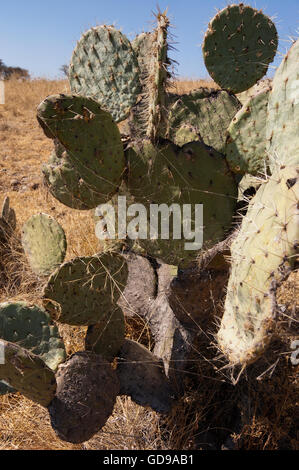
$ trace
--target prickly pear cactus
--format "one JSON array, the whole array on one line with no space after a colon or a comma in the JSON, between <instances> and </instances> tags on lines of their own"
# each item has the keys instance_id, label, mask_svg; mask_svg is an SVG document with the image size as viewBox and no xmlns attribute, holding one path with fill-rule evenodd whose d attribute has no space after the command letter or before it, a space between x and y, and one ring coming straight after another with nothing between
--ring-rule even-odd
<instances>
[{"instance_id":1,"label":"prickly pear cactus","mask_svg":"<svg viewBox=\"0 0 299 470\"><path fill-rule=\"evenodd\" d=\"M26 255L29 261L32 271L41 276L46 276L50 274L63 262L66 254L67 244L65 233L63 229L55 219L46 214L40 213L29 218L22 228L22 244Z\"/></svg>"},{"instance_id":2,"label":"prickly pear cactus","mask_svg":"<svg viewBox=\"0 0 299 470\"><path fill-rule=\"evenodd\" d=\"M232 365L240 364L244 366L253 362L264 352L272 337L275 327L275 311L273 311L273 301L271 295L271 289L286 275L291 271L298 253L299 227L299 168L290 166L274 173L268 181L263 183L250 203L247 213L244 217L240 231L231 248L232 269L227 291L224 314L217 337L219 346Z\"/></svg>"},{"instance_id":3,"label":"prickly pear cactus","mask_svg":"<svg viewBox=\"0 0 299 470\"><path fill-rule=\"evenodd\" d=\"M55 148L52 153L48 162L42 166L42 171L45 184L54 198L63 204L71 208L79 210L88 210L96 207L103 202L103 195L95 191L84 182L79 172L75 169L65 148L57 141L55 144Z\"/></svg>"},{"instance_id":4,"label":"prickly pear cactus","mask_svg":"<svg viewBox=\"0 0 299 470\"><path fill-rule=\"evenodd\" d=\"M247 90L266 74L269 65L273 60L276 53L278 42L278 37L275 25L272 20L261 12L249 6L244 5L242 4L229 5L217 13L210 23L203 42L203 55L205 63L209 73L213 79L221 88L237 93Z\"/></svg>"},{"instance_id":5,"label":"prickly pear cactus","mask_svg":"<svg viewBox=\"0 0 299 470\"><path fill-rule=\"evenodd\" d=\"M102 202L106 202L117 190L121 182L125 166L124 152L119 131L117 126L108 112L103 111L97 103L91 99L68 95L54 95L45 99L39 106L37 112L39 118L56 139L64 146L73 165L80 174L84 182L93 190L103 197Z\"/></svg>"},{"instance_id":6,"label":"prickly pear cactus","mask_svg":"<svg viewBox=\"0 0 299 470\"><path fill-rule=\"evenodd\" d=\"M272 91L269 98L268 111L268 118L266 126L267 138L267 149L269 156L271 170L274 171L285 164L290 165L298 165L299 161L299 141L298 136L299 114L299 82L298 73L299 51L299 39L292 46L282 61L274 76Z\"/></svg>"},{"instance_id":7,"label":"prickly pear cactus","mask_svg":"<svg viewBox=\"0 0 299 470\"><path fill-rule=\"evenodd\" d=\"M224 153L225 147L227 129L231 121L241 106L238 100L234 95L222 90L214 90L202 88L193 91L188 94L178 96L174 103L169 110L167 133L167 137L176 144L181 146L192 141L200 141L212 147L219 152Z\"/></svg>"},{"instance_id":8,"label":"prickly pear cactus","mask_svg":"<svg viewBox=\"0 0 299 470\"><path fill-rule=\"evenodd\" d=\"M46 309L55 320L72 325L89 325L96 324L114 310L114 306L125 287L127 276L127 267L124 259L116 253L104 253L90 257L79 257L63 264L51 275L44 289L43 296L43 302Z\"/></svg>"},{"instance_id":9,"label":"prickly pear cactus","mask_svg":"<svg viewBox=\"0 0 299 470\"><path fill-rule=\"evenodd\" d=\"M227 131L227 142L224 152L231 169L237 173L256 175L260 175L265 174L268 164L268 157L266 149L266 128L265 123L267 119L268 111L268 101L271 89L270 88L262 91L246 101L243 106L234 117Z\"/></svg>"},{"instance_id":10,"label":"prickly pear cactus","mask_svg":"<svg viewBox=\"0 0 299 470\"><path fill-rule=\"evenodd\" d=\"M0 338L19 345L38 356L43 360L48 367L55 371L60 363L64 361L66 356L63 342L59 335L57 327L53 325L48 314L42 309L35 305L30 305L25 302L5 302L0 305ZM0 394L5 394L14 390L5 383L0 381Z\"/></svg>"},{"instance_id":11,"label":"prickly pear cactus","mask_svg":"<svg viewBox=\"0 0 299 470\"><path fill-rule=\"evenodd\" d=\"M102 25L90 29L82 35L73 53L69 70L69 79L72 92L79 95L91 98L97 102L106 110L111 113L113 119L117 122L124 120L128 115L132 106L135 104L140 90L139 71L137 59L130 43L126 36L112 26Z\"/></svg>"},{"instance_id":12,"label":"prickly pear cactus","mask_svg":"<svg viewBox=\"0 0 299 470\"><path fill-rule=\"evenodd\" d=\"M224 238L227 231L231 226L236 206L237 186L234 177L228 168L223 156L211 148L199 142L192 142L181 147L168 143L159 149L146 142L141 150L132 150L128 157L129 164L128 187L136 202L141 203L150 209L150 204L177 204L179 208L184 204L191 204L194 211L196 205L203 204L204 211L203 218L203 248ZM161 234L151 234L150 219L145 226L142 219L142 226L147 228L147 233L141 233L137 241L143 249L152 256L160 259L169 264L176 265L189 262L196 256L197 250L186 250L184 237L180 239L174 230L180 229L183 234L182 221L176 219L174 214L170 219L170 236L162 239ZM191 213L190 221L194 219L196 213Z\"/></svg>"},{"instance_id":13,"label":"prickly pear cactus","mask_svg":"<svg viewBox=\"0 0 299 470\"><path fill-rule=\"evenodd\" d=\"M4 380L10 384L15 389L21 393L26 397L45 407L47 407L54 398L56 390L56 381L54 372L45 363L40 357L36 355L16 344L0 339L0 347L3 352L4 364L0 364L0 380Z\"/></svg>"}]
</instances>

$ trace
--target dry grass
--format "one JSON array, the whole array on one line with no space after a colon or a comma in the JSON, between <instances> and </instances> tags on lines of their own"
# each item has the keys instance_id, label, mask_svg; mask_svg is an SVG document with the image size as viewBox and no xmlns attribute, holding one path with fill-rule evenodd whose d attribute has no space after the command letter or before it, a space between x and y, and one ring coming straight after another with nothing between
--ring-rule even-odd
<instances>
[{"instance_id":1,"label":"dry grass","mask_svg":"<svg viewBox=\"0 0 299 470\"><path fill-rule=\"evenodd\" d=\"M259 365L261 371L278 362L260 381L256 380L256 370L249 368L241 378L237 386L233 387L226 376L215 370L215 350L207 349L208 339L200 336L193 352L193 364L185 378L186 386L185 396L178 401L170 416L163 417L149 409L138 406L128 398L118 397L114 412L103 429L89 441L81 445L72 445L59 440L51 428L47 411L18 394L0 397L0 449L125 449L144 449L153 450L215 448L230 434L234 434L236 445L245 449L260 449L295 448L299 445L295 429L295 420L297 375L289 360L290 331L294 325L293 319L298 309L295 305L298 298L298 275L294 274L281 292L281 301L287 308L281 323L281 338L273 347L267 363ZM6 105L0 105L0 205L5 195L9 196L17 216L17 230L5 262L5 270L0 281L0 302L14 298L24 299L39 303L42 283L29 269L19 241L20 227L33 213L44 212L54 216L65 229L68 241L67 259L80 255L92 254L98 250L98 243L95 237L91 211L76 211L67 208L49 195L42 183L40 165L47 160L53 145L44 135L37 123L35 115L36 106L48 95L68 91L67 82L41 80L22 82L12 80L6 83ZM67 353L71 354L83 348L85 328L64 326L60 326L60 332L65 340ZM150 338L142 324L130 319L127 325L127 334L136 339L142 334L142 340L146 345ZM174 92L183 93L199 86L215 86L209 81L181 80L175 84ZM205 359L202 358L201 351L205 351Z\"/></svg>"}]
</instances>

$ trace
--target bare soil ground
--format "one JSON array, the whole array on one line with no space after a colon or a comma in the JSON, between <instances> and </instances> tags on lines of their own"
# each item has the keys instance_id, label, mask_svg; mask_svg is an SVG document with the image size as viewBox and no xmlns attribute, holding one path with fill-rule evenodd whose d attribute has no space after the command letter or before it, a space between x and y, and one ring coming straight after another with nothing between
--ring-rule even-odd
<instances>
[{"instance_id":1,"label":"bare soil ground","mask_svg":"<svg viewBox=\"0 0 299 470\"><path fill-rule=\"evenodd\" d=\"M194 351L194 365L191 372L186 375L186 393L178 402L170 416L163 417L147 408L139 407L128 398L118 397L114 412L103 429L89 441L81 445L68 444L57 438L51 427L47 411L18 394L0 396L0 449L99 449L103 450L118 449L130 450L211 449L220 447L250 449L298 449L298 437L296 429L296 410L298 414L298 377L295 367L290 364L290 341L295 338L295 316L298 311L299 274L295 272L281 290L280 301L285 307L283 319L280 324L280 333L264 363L260 367L259 374L250 370L245 372L235 387L229 380L229 372L217 373L213 360L216 352L212 349L206 354L207 345L200 340ZM16 236L12 243L12 254L7 261L7 267L0 284L0 302L17 298L39 303L41 285L37 278L31 274L19 243L20 231L23 224L33 213L44 212L54 216L64 228L68 239L67 259L93 253L98 250L98 242L94 234L92 211L74 211L61 204L51 196L43 185L40 168L41 164L47 161L52 149L52 142L45 137L36 120L35 111L38 104L49 94L68 92L68 81L49 81L45 80L23 81L10 80L6 84L6 105L0 105L0 206L6 195L10 197L11 205L16 210L17 222ZM82 349L85 329L63 326L60 330L66 343L68 355ZM143 325L133 320L127 324L127 335L134 339L142 338L146 344L147 335ZM176 84L177 92L182 93L201 86L211 86L211 82L185 80Z\"/></svg>"}]
</instances>

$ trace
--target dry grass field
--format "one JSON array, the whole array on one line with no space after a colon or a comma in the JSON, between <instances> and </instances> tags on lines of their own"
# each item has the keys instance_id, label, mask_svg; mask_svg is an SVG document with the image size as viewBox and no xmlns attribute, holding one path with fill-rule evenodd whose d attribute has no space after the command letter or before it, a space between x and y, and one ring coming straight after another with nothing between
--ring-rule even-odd
<instances>
[{"instance_id":1,"label":"dry grass field","mask_svg":"<svg viewBox=\"0 0 299 470\"><path fill-rule=\"evenodd\" d=\"M298 401L296 368L290 364L290 341L294 336L295 315L298 311L299 273L292 275L281 293L281 302L286 306L285 321L281 321L281 335L279 340L275 343L259 381L246 373L235 388L223 375L216 372L212 362L208 359L203 360L199 350L194 352L194 366L191 373L186 376L186 393L178 402L170 415L165 417L133 403L129 398L118 397L114 412L103 429L89 441L80 445L72 445L58 439L51 427L47 411L18 394L0 396L0 449L46 449L153 450L217 448L218 443L226 440L228 448L233 440L236 448L249 449L298 449L298 436L296 432L296 413ZM56 218L65 230L68 242L67 258L92 254L98 250L98 242L94 234L92 211L75 211L62 205L49 194L43 184L40 169L41 164L47 161L52 149L52 142L45 137L36 120L35 112L38 105L47 95L68 92L68 81L35 80L22 82L12 79L6 83L6 105L0 105L0 206L5 196L9 196L11 205L16 210L17 222L16 236L12 243L12 253L6 261L6 266L0 284L0 302L17 298L39 303L41 287L39 280L31 273L23 254L19 240L21 227L30 216L39 212L45 212ZM66 343L68 355L83 348L84 328L65 326L59 329ZM147 342L147 335L143 325L131 319L127 326L127 335L137 340L142 334L143 341ZM200 86L211 86L211 82L185 80L175 84L178 94ZM216 352L211 350L211 359Z\"/></svg>"}]
</instances>

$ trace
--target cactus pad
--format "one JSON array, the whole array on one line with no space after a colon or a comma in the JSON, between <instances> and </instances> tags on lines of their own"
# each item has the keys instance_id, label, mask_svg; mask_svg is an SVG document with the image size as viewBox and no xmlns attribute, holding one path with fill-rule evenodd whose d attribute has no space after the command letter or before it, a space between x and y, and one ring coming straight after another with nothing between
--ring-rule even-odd
<instances>
[{"instance_id":1,"label":"cactus pad","mask_svg":"<svg viewBox=\"0 0 299 470\"><path fill-rule=\"evenodd\" d=\"M14 388L28 398L35 402L47 407L55 396L56 386L55 374L44 362L41 358L27 350L16 344L0 339L0 347L4 352L4 364L0 364L0 378L6 381Z\"/></svg>"},{"instance_id":2,"label":"cactus pad","mask_svg":"<svg viewBox=\"0 0 299 470\"><path fill-rule=\"evenodd\" d=\"M139 73L139 69L136 57L131 45L126 36L112 26L101 25L90 29L82 35L73 53L69 70L69 79L72 92L79 95L92 98L96 101L106 110L110 112L116 122L124 120L128 115L132 106L135 104L140 90Z\"/></svg>"},{"instance_id":3,"label":"cactus pad","mask_svg":"<svg viewBox=\"0 0 299 470\"><path fill-rule=\"evenodd\" d=\"M84 181L92 190L103 195L103 202L108 200L117 190L120 184L125 167L124 153L119 131L110 114L102 110L96 102L90 99L69 95L52 95L44 100L39 106L37 112L38 116L52 133L53 138L57 138L67 151L69 159Z\"/></svg>"},{"instance_id":4,"label":"cactus pad","mask_svg":"<svg viewBox=\"0 0 299 470\"><path fill-rule=\"evenodd\" d=\"M64 260L66 254L67 244L65 234L63 229L57 221L47 214L40 213L31 217L27 220L22 229L22 244L26 255L29 261L31 267L34 272L39 275L46 276L56 269Z\"/></svg>"},{"instance_id":5,"label":"cactus pad","mask_svg":"<svg viewBox=\"0 0 299 470\"><path fill-rule=\"evenodd\" d=\"M221 88L229 90L235 93L239 93L250 88L267 73L269 63L272 62L276 53L278 42L278 37L275 25L270 18L250 6L246 6L240 4L228 6L216 14L209 24L208 29L205 35L203 46L203 53L205 64L209 73L213 79Z\"/></svg>"},{"instance_id":6,"label":"cactus pad","mask_svg":"<svg viewBox=\"0 0 299 470\"><path fill-rule=\"evenodd\" d=\"M226 159L233 171L244 174L248 173L252 175L257 175L265 172L267 165L266 138L266 128L265 123L267 119L267 108L270 89L266 89L245 102L243 106L233 119L228 129L227 144L225 150Z\"/></svg>"},{"instance_id":7,"label":"cactus pad","mask_svg":"<svg viewBox=\"0 0 299 470\"><path fill-rule=\"evenodd\" d=\"M102 428L111 414L119 391L119 383L115 372L111 367L109 363L100 356L91 352L78 352L71 357L67 362L60 367L56 376L57 384L56 396L48 408L51 419L51 423L58 437L66 442L79 443L86 441Z\"/></svg>"},{"instance_id":8,"label":"cactus pad","mask_svg":"<svg viewBox=\"0 0 299 470\"><path fill-rule=\"evenodd\" d=\"M128 187L135 199L147 207L147 216L151 210L151 204L179 204L182 213L182 204L190 204L193 212L195 204L203 204L203 242L206 247L211 244L223 239L232 222L236 205L237 191L237 185L232 174L228 168L224 157L211 148L199 142L192 142L179 148L173 144L167 144L159 148L146 143L142 149L135 152L133 148L128 155L129 166ZM172 230L173 222L171 215L169 239L142 239L141 237L137 240L150 256L159 258L169 264L176 265L181 264L184 259L193 260L197 251L185 250L185 238L174 239ZM191 216L194 221L194 211ZM149 226L147 232L150 233Z\"/></svg>"},{"instance_id":9,"label":"cactus pad","mask_svg":"<svg viewBox=\"0 0 299 470\"><path fill-rule=\"evenodd\" d=\"M220 348L232 364L246 365L256 360L264 351L271 339L275 323L271 290L280 279L292 269L298 252L299 228L299 167L287 167L272 175L271 179L263 183L251 201L246 215L243 220L240 231L231 248L232 265L225 304L225 311L217 337Z\"/></svg>"},{"instance_id":10,"label":"cactus pad","mask_svg":"<svg viewBox=\"0 0 299 470\"><path fill-rule=\"evenodd\" d=\"M42 171L45 183L53 197L63 204L71 208L79 210L86 210L95 208L106 200L106 197L90 188L83 180L78 172L70 160L67 152L60 144L56 144L55 147L48 162L42 166Z\"/></svg>"},{"instance_id":11,"label":"cactus pad","mask_svg":"<svg viewBox=\"0 0 299 470\"><path fill-rule=\"evenodd\" d=\"M287 54L282 61L274 76L272 91L269 98L268 110L267 133L267 149L269 154L270 164L270 168L274 171L282 165L298 165L299 161L299 140L298 136L299 118L299 79L298 74L299 52L299 39L292 46Z\"/></svg>"},{"instance_id":12,"label":"cactus pad","mask_svg":"<svg viewBox=\"0 0 299 470\"><path fill-rule=\"evenodd\" d=\"M181 146L189 142L198 140L212 147L219 152L224 152L226 135L227 129L231 121L241 106L238 100L234 95L222 90L209 90L202 88L184 95L178 96L174 103L169 110L167 137L171 139L176 144Z\"/></svg>"},{"instance_id":13,"label":"cactus pad","mask_svg":"<svg viewBox=\"0 0 299 470\"><path fill-rule=\"evenodd\" d=\"M97 256L87 257L80 257L61 265L50 277L48 283L44 289L43 302L45 307L53 318L62 323L66 323L72 325L89 325L96 324L100 321L115 309L115 305L125 287L128 272L126 262L120 255L112 253L104 253Z\"/></svg>"},{"instance_id":14,"label":"cactus pad","mask_svg":"<svg viewBox=\"0 0 299 470\"><path fill-rule=\"evenodd\" d=\"M60 363L65 360L65 350L63 342L59 335L57 327L53 325L48 314L41 308L35 305L31 305L24 302L5 302L0 305L0 338L7 341L15 343L40 357L45 363L49 367L55 371Z\"/></svg>"},{"instance_id":15,"label":"cactus pad","mask_svg":"<svg viewBox=\"0 0 299 470\"><path fill-rule=\"evenodd\" d=\"M122 312L118 307L116 309L107 314L102 316L101 320L97 324L89 326L86 336L85 345L86 350L92 351L97 354L101 355L107 361L111 362L117 354L123 344L125 337L125 327L124 316Z\"/></svg>"}]
</instances>

